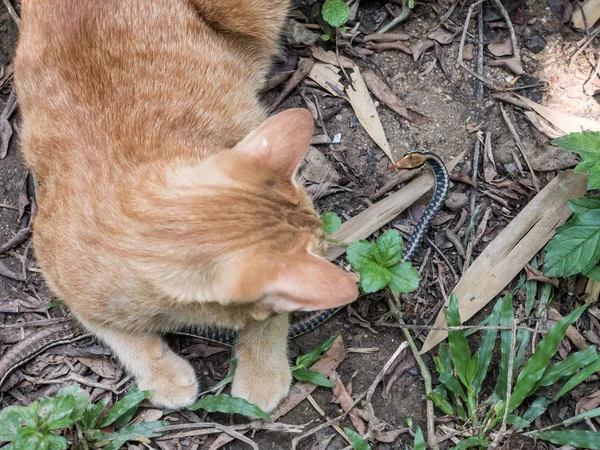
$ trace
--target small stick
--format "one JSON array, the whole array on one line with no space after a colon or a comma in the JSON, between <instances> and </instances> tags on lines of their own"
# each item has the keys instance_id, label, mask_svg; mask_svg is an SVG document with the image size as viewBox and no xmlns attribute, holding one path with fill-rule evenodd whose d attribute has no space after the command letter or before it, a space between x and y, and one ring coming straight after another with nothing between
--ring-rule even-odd
<instances>
[{"instance_id":1,"label":"small stick","mask_svg":"<svg viewBox=\"0 0 600 450\"><path fill-rule=\"evenodd\" d=\"M4 4L7 9L9 14L18 27L20 26L20 19L14 8L10 2L10 0L2 0Z\"/></svg>"},{"instance_id":2,"label":"small stick","mask_svg":"<svg viewBox=\"0 0 600 450\"><path fill-rule=\"evenodd\" d=\"M475 206L478 183L478 177L481 143L479 135L475 142L472 161L472 175L471 177L473 185L470 194L470 210L472 217L475 213ZM484 51L483 44L484 37L483 24L483 17L482 4L479 5L478 20L478 47L477 72L482 78L484 75L483 70L484 72L483 55ZM477 110L476 115L477 122L480 124L483 119L482 103L483 101L483 82L478 80L476 91Z\"/></svg>"},{"instance_id":3,"label":"small stick","mask_svg":"<svg viewBox=\"0 0 600 450\"><path fill-rule=\"evenodd\" d=\"M592 32L589 36L588 40L576 51L570 59L569 66L570 66L579 55L584 50L590 45L593 40L600 32L600 28L598 28Z\"/></svg>"},{"instance_id":4,"label":"small stick","mask_svg":"<svg viewBox=\"0 0 600 450\"><path fill-rule=\"evenodd\" d=\"M507 25L510 34L512 46L513 54L513 58L520 59L520 50L517 43L516 34L511 20L504 6L500 0L494 0L497 7L500 11Z\"/></svg>"}]
</instances>

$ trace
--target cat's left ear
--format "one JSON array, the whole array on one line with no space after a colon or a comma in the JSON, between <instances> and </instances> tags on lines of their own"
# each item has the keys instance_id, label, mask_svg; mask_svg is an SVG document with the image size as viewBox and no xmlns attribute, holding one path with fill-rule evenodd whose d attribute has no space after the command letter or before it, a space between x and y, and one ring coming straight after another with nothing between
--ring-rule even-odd
<instances>
[{"instance_id":1,"label":"cat's left ear","mask_svg":"<svg viewBox=\"0 0 600 450\"><path fill-rule=\"evenodd\" d=\"M298 108L284 111L266 120L260 127L253 131L235 146L234 150L238 150L262 167L268 167L281 176L291 180L294 176L299 165L306 154L311 140L314 128L313 118L308 110Z\"/></svg>"}]
</instances>

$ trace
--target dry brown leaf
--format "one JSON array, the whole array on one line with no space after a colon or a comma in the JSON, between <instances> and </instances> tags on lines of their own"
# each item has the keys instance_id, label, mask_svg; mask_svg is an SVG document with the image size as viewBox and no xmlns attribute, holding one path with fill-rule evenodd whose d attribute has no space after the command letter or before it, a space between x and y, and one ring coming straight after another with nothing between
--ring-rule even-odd
<instances>
[{"instance_id":1,"label":"dry brown leaf","mask_svg":"<svg viewBox=\"0 0 600 450\"><path fill-rule=\"evenodd\" d=\"M541 133L547 136L548 138L553 139L560 137L565 134L545 119L533 111L522 111L526 117L535 128Z\"/></svg>"},{"instance_id":2,"label":"dry brown leaf","mask_svg":"<svg viewBox=\"0 0 600 450\"><path fill-rule=\"evenodd\" d=\"M506 39L498 41L493 42L488 45L488 50L495 56L499 57L512 55L513 50L512 47L512 42L510 38L506 38Z\"/></svg>"},{"instance_id":3,"label":"dry brown leaf","mask_svg":"<svg viewBox=\"0 0 600 450\"><path fill-rule=\"evenodd\" d=\"M103 358L102 359L94 358L79 357L77 360L84 365L89 368L95 373L105 378L115 378L116 374L116 369L113 365L109 359Z\"/></svg>"},{"instance_id":4,"label":"dry brown leaf","mask_svg":"<svg viewBox=\"0 0 600 450\"><path fill-rule=\"evenodd\" d=\"M378 43L372 42L367 43L367 48L375 51L380 52L390 50L398 50L403 52L409 55L412 55L412 50L408 46L408 45L400 41L394 42L382 42Z\"/></svg>"},{"instance_id":5,"label":"dry brown leaf","mask_svg":"<svg viewBox=\"0 0 600 450\"><path fill-rule=\"evenodd\" d=\"M441 44L449 44L453 41L456 34L439 27L428 34L428 38L436 41Z\"/></svg>"},{"instance_id":6,"label":"dry brown leaf","mask_svg":"<svg viewBox=\"0 0 600 450\"><path fill-rule=\"evenodd\" d=\"M323 153L314 147L310 146L306 156L301 166L300 171L301 174L305 179L314 183L322 183L326 182L337 183L340 178L340 176L336 169Z\"/></svg>"},{"instance_id":7,"label":"dry brown leaf","mask_svg":"<svg viewBox=\"0 0 600 450\"><path fill-rule=\"evenodd\" d=\"M216 345L209 344L204 342L199 342L201 343L194 344L182 349L182 354L195 354L201 357L205 358L210 356L216 354L228 351L230 349L224 346Z\"/></svg>"},{"instance_id":8,"label":"dry brown leaf","mask_svg":"<svg viewBox=\"0 0 600 450\"><path fill-rule=\"evenodd\" d=\"M411 51L413 56L414 61L417 61L424 52L430 48L434 47L434 41L429 39L425 39L427 40L422 40L418 42L411 47Z\"/></svg>"},{"instance_id":9,"label":"dry brown leaf","mask_svg":"<svg viewBox=\"0 0 600 450\"><path fill-rule=\"evenodd\" d=\"M409 121L420 125L428 122L432 119L407 107L404 101L397 97L389 87L371 70L366 70L363 74L363 78L368 88L376 98L402 117Z\"/></svg>"},{"instance_id":10,"label":"dry brown leaf","mask_svg":"<svg viewBox=\"0 0 600 450\"><path fill-rule=\"evenodd\" d=\"M588 347L588 345L585 339L574 326L570 325L567 330L565 335L574 346L579 350L583 350ZM547 315L548 319L557 322L564 317L554 308L549 308Z\"/></svg>"},{"instance_id":11,"label":"dry brown leaf","mask_svg":"<svg viewBox=\"0 0 600 450\"><path fill-rule=\"evenodd\" d=\"M416 361L414 357L411 352L404 352L404 358L397 364L386 385L382 393L382 397L386 399L389 397L389 393L394 384L397 380L400 377L406 372L416 365Z\"/></svg>"},{"instance_id":12,"label":"dry brown leaf","mask_svg":"<svg viewBox=\"0 0 600 450\"><path fill-rule=\"evenodd\" d=\"M338 55L331 51L327 51L320 47L316 46L312 46L311 49L312 54L315 59L323 63L331 64L339 67L340 65L345 68L352 68L357 65L350 59L342 55Z\"/></svg>"},{"instance_id":13,"label":"dry brown leaf","mask_svg":"<svg viewBox=\"0 0 600 450\"><path fill-rule=\"evenodd\" d=\"M600 17L600 0L586 0L582 5L582 9L578 8L574 11L571 17L571 21L574 28L585 30L585 23L583 19L583 15L585 14L585 16L588 28L593 27Z\"/></svg>"},{"instance_id":14,"label":"dry brown leaf","mask_svg":"<svg viewBox=\"0 0 600 450\"><path fill-rule=\"evenodd\" d=\"M491 142L491 133L487 131L485 135L484 146L484 178L486 182L490 182L495 179L497 175L497 171L495 166L495 162Z\"/></svg>"},{"instance_id":15,"label":"dry brown leaf","mask_svg":"<svg viewBox=\"0 0 600 450\"><path fill-rule=\"evenodd\" d=\"M587 175L569 170L560 174L532 199L529 203L485 249L467 270L456 286L453 292L458 296L460 316L463 321L468 320L498 294L551 238L556 227L564 222L571 216L572 212L567 205L567 199L583 196L587 189ZM428 335L420 353L426 353L447 337L447 331L433 330ZM446 327L446 307L437 316L435 327ZM482 284L481 279L485 278L486 282Z\"/></svg>"},{"instance_id":16,"label":"dry brown leaf","mask_svg":"<svg viewBox=\"0 0 600 450\"><path fill-rule=\"evenodd\" d=\"M297 20L290 19L287 24L285 32L288 44L292 46L302 46L313 45L320 39L320 35L309 30L303 25L296 21Z\"/></svg>"},{"instance_id":17,"label":"dry brown leaf","mask_svg":"<svg viewBox=\"0 0 600 450\"><path fill-rule=\"evenodd\" d=\"M283 90L273 102L270 107L268 111L273 111L279 104L308 74L311 70L315 62L314 58L301 58L298 64L298 67L286 84Z\"/></svg>"},{"instance_id":18,"label":"dry brown leaf","mask_svg":"<svg viewBox=\"0 0 600 450\"><path fill-rule=\"evenodd\" d=\"M164 415L163 411L156 409L145 409L142 413L137 416L133 422L136 423L144 423L157 421L161 419Z\"/></svg>"},{"instance_id":19,"label":"dry brown leaf","mask_svg":"<svg viewBox=\"0 0 600 450\"><path fill-rule=\"evenodd\" d=\"M289 412L315 390L317 386L311 383L303 382L297 382L292 386L288 395L270 416L271 420L275 421ZM321 359L309 368L329 377L344 359L346 354L342 338L339 335L330 348ZM233 440L227 433L221 433L208 449L210 450L216 450L220 448Z\"/></svg>"},{"instance_id":20,"label":"dry brown leaf","mask_svg":"<svg viewBox=\"0 0 600 450\"><path fill-rule=\"evenodd\" d=\"M388 443L393 443L400 435L409 433L410 428L400 428L395 430L385 431L379 431L375 430L374 439L379 442Z\"/></svg>"},{"instance_id":21,"label":"dry brown leaf","mask_svg":"<svg viewBox=\"0 0 600 450\"><path fill-rule=\"evenodd\" d=\"M463 61L470 61L473 59L474 53L474 48L473 44L469 43L468 43L464 45L463 50Z\"/></svg>"},{"instance_id":22,"label":"dry brown leaf","mask_svg":"<svg viewBox=\"0 0 600 450\"><path fill-rule=\"evenodd\" d=\"M507 59L491 60L487 62L487 65L493 67L499 67L507 69L517 75L521 75L524 74L524 69L523 69L521 60L518 58L512 57L514 58Z\"/></svg>"},{"instance_id":23,"label":"dry brown leaf","mask_svg":"<svg viewBox=\"0 0 600 450\"><path fill-rule=\"evenodd\" d=\"M288 71L278 72L274 74L266 80L264 86L260 89L260 93L265 93L273 89L278 86L289 78L294 72L295 71Z\"/></svg>"},{"instance_id":24,"label":"dry brown leaf","mask_svg":"<svg viewBox=\"0 0 600 450\"><path fill-rule=\"evenodd\" d=\"M600 390L599 390L587 396L582 398L577 401L575 411L575 415L578 415L596 408L600 405Z\"/></svg>"},{"instance_id":25,"label":"dry brown leaf","mask_svg":"<svg viewBox=\"0 0 600 450\"><path fill-rule=\"evenodd\" d=\"M12 127L7 119L0 119L0 159L4 159L7 155L10 139L13 133Z\"/></svg>"},{"instance_id":26,"label":"dry brown leaf","mask_svg":"<svg viewBox=\"0 0 600 450\"><path fill-rule=\"evenodd\" d=\"M372 41L379 42L386 42L403 41L408 40L412 37L410 35L403 33L377 33L373 34L370 34L363 37L364 42L368 42Z\"/></svg>"},{"instance_id":27,"label":"dry brown leaf","mask_svg":"<svg viewBox=\"0 0 600 450\"><path fill-rule=\"evenodd\" d=\"M332 403L336 403L340 405L343 410L347 412L354 402L354 400L345 387L336 371L334 371L329 378L334 384ZM348 414L354 426L361 436L364 436L365 430L365 424L361 417L358 414L355 407Z\"/></svg>"}]
</instances>

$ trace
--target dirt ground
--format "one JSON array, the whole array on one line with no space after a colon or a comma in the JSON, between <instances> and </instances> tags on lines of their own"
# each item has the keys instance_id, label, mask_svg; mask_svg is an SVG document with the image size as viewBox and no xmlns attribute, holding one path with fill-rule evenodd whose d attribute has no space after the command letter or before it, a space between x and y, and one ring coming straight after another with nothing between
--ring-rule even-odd
<instances>
[{"instance_id":1,"label":"dirt ground","mask_svg":"<svg viewBox=\"0 0 600 450\"><path fill-rule=\"evenodd\" d=\"M457 64L460 34L450 44L440 46L448 75L444 74L430 49L417 61L399 50L376 53L367 58L408 106L432 119L425 125L412 124L381 104L377 109L395 157L413 149L437 152L446 162L463 152L467 154L454 172L452 193L459 203L464 201L472 188L458 178L469 179L476 133L469 132L476 125L491 133L493 150L500 178L531 181L530 173L519 174L513 161L515 145L490 90L486 89L482 104L483 124L477 121L476 81ZM525 74L514 86L533 85L547 81L547 86L519 91L529 98L568 113L600 121L600 107L594 86L600 86L598 77L583 87L599 56L594 43L569 66L569 59L584 34L571 31L551 12L545 0L526 0L511 14L517 32ZM388 169L389 161L356 120L351 106L332 97L321 97L320 102L329 136L340 134L340 144L315 145L326 157L327 168L323 179L307 181L307 185L331 181L333 186L322 185L316 204L320 211L332 210L345 219L356 215L377 200L371 196L397 175ZM354 394L365 391L402 340L399 330L374 324L388 309L384 298L376 294L362 298L352 306L354 313L342 312L316 330L289 343L291 358L312 348L340 331L347 349L371 349L367 353L349 352L337 370L344 384L351 381ZM115 385L124 374L100 345L86 342L57 348L25 365L11 376L2 388L2 407L12 404L26 404L57 391L61 385L23 382L23 374L50 379L64 376L71 369L92 380ZM19 282L0 275L0 323L7 324L62 316L65 312L60 305L45 310L44 306L53 302L38 275L28 241L5 254L1 261L18 274L26 263L27 282ZM10 240L30 220L27 206L21 220L19 210L33 193L18 148L18 115L11 120L14 132L6 157L0 163L0 243ZM455 281L445 261L425 244L413 263L422 269L420 289L402 297L407 323L424 325L433 323L446 294L452 291ZM379 388L373 398L374 412L393 429L402 428L410 417L425 430L426 417L423 382L417 367L411 368L394 382L386 399ZM494 209L484 238L474 250L474 259L536 193L525 188L517 197L503 197L499 188L494 197L478 191L475 204ZM549 140L528 123L521 114L507 107L526 150L531 153L538 176L544 185L556 175L556 160L545 157L543 151ZM444 232L448 229L462 235L468 223L460 225L461 213L469 207L463 203L445 208L429 235L457 272L462 273L463 260ZM10 67L19 31L4 6L0 3L0 67L6 74L0 77L0 100L4 105L11 90ZM394 31L410 34L409 44L415 44L435 28L449 4L439 3L436 10L428 3L417 6L414 14ZM204 358L192 358L205 389L227 375L229 354L225 352ZM369 33L378 21L389 22L385 2L363 0L358 12ZM308 401L304 401L281 419L282 423L315 425L324 419ZM155 442L148 447L132 445L128 448L188 449L208 448L213 438L193 438ZM290 448L294 435L259 431L252 437L262 450ZM342 413L328 389L319 388L312 395L329 419ZM0 328L0 355L34 329ZM506 69L485 67L487 79L499 85L513 82L514 75ZM113 378L103 377L76 358L82 355L105 361ZM586 393L577 390L550 412L545 422L563 414L562 407L572 414L575 400ZM300 93L309 86L301 85L281 102L277 111L305 105ZM330 428L300 442L299 449L314 449L335 431ZM487 21L484 28L485 44L509 37L506 28L491 28ZM376 449L401 449L413 439L405 433L391 443L374 443ZM468 5L459 2L449 21L459 27L463 25ZM387 225L406 233L412 223L410 215L405 213ZM554 307L569 312L576 299L571 295L556 295ZM179 351L200 341L174 335L169 342ZM173 424L196 420L202 415L174 413L167 417ZM530 441L512 440L504 448L546 448ZM209 418L220 423L243 422L243 418L212 414ZM347 444L337 433L326 449L343 449ZM411 215L418 216L427 202L427 197L410 208ZM281 85L264 96L268 105L281 90ZM249 448L236 440L224 449ZM536 43L544 47L537 54L527 49ZM475 324L489 313L489 308L473 319ZM334 158L331 149L343 156L343 165ZM299 50L285 46L288 58ZM521 307L523 296L516 296L515 305ZM94 397L103 394L96 389L89 388ZM434 372L431 356L424 358ZM477 35L472 24L470 40ZM561 292L572 292L566 283Z\"/></svg>"}]
</instances>

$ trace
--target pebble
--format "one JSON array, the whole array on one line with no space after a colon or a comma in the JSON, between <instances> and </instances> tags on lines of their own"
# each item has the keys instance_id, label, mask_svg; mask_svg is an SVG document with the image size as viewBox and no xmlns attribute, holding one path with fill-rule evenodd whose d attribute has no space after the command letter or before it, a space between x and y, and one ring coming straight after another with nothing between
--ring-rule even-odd
<instances>
[{"instance_id":1,"label":"pebble","mask_svg":"<svg viewBox=\"0 0 600 450\"><path fill-rule=\"evenodd\" d=\"M533 53L536 54L540 53L546 46L546 42L539 32L534 32L531 37L525 40L524 43L525 47Z\"/></svg>"},{"instance_id":2,"label":"pebble","mask_svg":"<svg viewBox=\"0 0 600 450\"><path fill-rule=\"evenodd\" d=\"M451 211L455 211L465 206L468 202L468 196L464 193L451 192L445 202L446 207Z\"/></svg>"}]
</instances>

